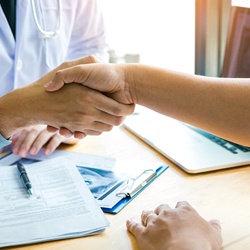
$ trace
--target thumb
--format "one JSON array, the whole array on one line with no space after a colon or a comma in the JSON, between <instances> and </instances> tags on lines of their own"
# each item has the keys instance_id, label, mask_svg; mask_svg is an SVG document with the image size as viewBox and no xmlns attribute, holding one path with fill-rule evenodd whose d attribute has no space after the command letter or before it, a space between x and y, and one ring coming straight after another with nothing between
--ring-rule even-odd
<instances>
[{"instance_id":1,"label":"thumb","mask_svg":"<svg viewBox=\"0 0 250 250\"><path fill-rule=\"evenodd\" d=\"M78 65L59 70L55 73L54 78L49 82L44 85L44 87L47 91L52 92L58 90L64 86L66 84L74 83L78 83L83 85L100 91L101 90L99 84L94 82L90 81L89 77L94 69L93 68L92 64L80 64L82 65Z\"/></svg>"},{"instance_id":2,"label":"thumb","mask_svg":"<svg viewBox=\"0 0 250 250\"><path fill-rule=\"evenodd\" d=\"M220 222L217 220L213 220L209 221L209 222L213 229L215 233L214 238L215 241L217 245L218 246L213 249L221 249L222 244L223 242L221 228Z\"/></svg>"},{"instance_id":3,"label":"thumb","mask_svg":"<svg viewBox=\"0 0 250 250\"><path fill-rule=\"evenodd\" d=\"M92 55L89 55L89 56L63 63L57 68L58 70L53 80L49 82L44 85L45 90L50 91L50 92L58 90L63 87L64 84L74 82L75 77L73 77L73 75L71 71L74 66L86 64L101 63L102 63L102 61L96 57ZM67 74L64 77L63 73L62 75L63 69L71 69L68 71L66 70L65 74ZM79 70L77 73L80 74Z\"/></svg>"},{"instance_id":4,"label":"thumb","mask_svg":"<svg viewBox=\"0 0 250 250\"><path fill-rule=\"evenodd\" d=\"M58 90L64 86L64 84L72 83L75 82L75 72L74 67L72 67L62 70L58 70L55 75L53 79L49 82L44 85L45 90L51 92ZM76 73L79 74L79 72Z\"/></svg>"},{"instance_id":5,"label":"thumb","mask_svg":"<svg viewBox=\"0 0 250 250\"><path fill-rule=\"evenodd\" d=\"M221 226L220 221L213 219L214 220L210 220L209 223L210 225L218 231L220 232L221 230Z\"/></svg>"},{"instance_id":6,"label":"thumb","mask_svg":"<svg viewBox=\"0 0 250 250\"><path fill-rule=\"evenodd\" d=\"M129 232L132 233L137 239L140 236L145 228L141 223L138 223L134 221L131 219L126 221L126 226Z\"/></svg>"}]
</instances>

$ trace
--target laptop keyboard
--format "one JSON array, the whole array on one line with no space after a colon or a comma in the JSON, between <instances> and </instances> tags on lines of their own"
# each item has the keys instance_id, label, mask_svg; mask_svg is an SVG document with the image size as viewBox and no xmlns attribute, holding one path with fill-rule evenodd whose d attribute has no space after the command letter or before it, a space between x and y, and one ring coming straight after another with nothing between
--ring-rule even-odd
<instances>
[{"instance_id":1,"label":"laptop keyboard","mask_svg":"<svg viewBox=\"0 0 250 250\"><path fill-rule=\"evenodd\" d=\"M184 125L186 125L193 130L204 136L224 148L231 152L231 153L236 154L240 151L239 150L242 152L248 152L250 151L250 147L248 147L231 142L216 136L198 128L191 126L187 124Z\"/></svg>"}]
</instances>

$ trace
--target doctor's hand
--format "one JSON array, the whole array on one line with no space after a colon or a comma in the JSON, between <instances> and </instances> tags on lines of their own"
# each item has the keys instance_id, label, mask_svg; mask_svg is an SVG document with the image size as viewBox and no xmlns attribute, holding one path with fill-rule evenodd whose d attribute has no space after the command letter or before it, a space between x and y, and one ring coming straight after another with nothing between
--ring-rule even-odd
<instances>
[{"instance_id":1,"label":"doctor's hand","mask_svg":"<svg viewBox=\"0 0 250 250\"><path fill-rule=\"evenodd\" d=\"M29 152L32 155L36 155L40 149L44 146L44 154L47 155L51 154L61 143L71 144L75 144L78 140L74 138L66 138L62 136L57 132L55 133L51 133L47 131L47 126L45 125L34 125L25 128L13 136L12 139L13 152L21 157L26 157Z\"/></svg>"},{"instance_id":2,"label":"doctor's hand","mask_svg":"<svg viewBox=\"0 0 250 250\"><path fill-rule=\"evenodd\" d=\"M202 218L187 202L184 201L178 202L175 209L170 208L168 205L161 205L153 211L143 211L141 216L142 224L129 220L126 223L128 230L136 237L140 250L152 250L156 249L163 250L200 250L200 249L204 250L208 249L217 250L221 249L222 241L221 228L217 220L207 221Z\"/></svg>"},{"instance_id":3,"label":"doctor's hand","mask_svg":"<svg viewBox=\"0 0 250 250\"><path fill-rule=\"evenodd\" d=\"M62 90L51 93L44 92L51 102L42 105L42 112L55 113L54 117L50 117L54 122L44 122L47 124L57 128L62 128L70 132L65 136L68 137L76 133L84 135L78 139L80 139L88 135L99 135L103 132L112 130L113 126L118 126L123 122L124 116L132 113L134 109L134 106L121 104L99 92L85 87L78 84L72 84L64 87ZM57 124L57 126L53 126L53 124ZM62 127L61 124L65 124Z\"/></svg>"}]
</instances>

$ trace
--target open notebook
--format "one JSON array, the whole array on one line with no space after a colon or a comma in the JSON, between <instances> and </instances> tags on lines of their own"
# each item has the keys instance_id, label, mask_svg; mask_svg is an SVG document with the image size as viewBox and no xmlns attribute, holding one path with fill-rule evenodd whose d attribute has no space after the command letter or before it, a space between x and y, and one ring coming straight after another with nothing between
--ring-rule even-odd
<instances>
[{"instance_id":1,"label":"open notebook","mask_svg":"<svg viewBox=\"0 0 250 250\"><path fill-rule=\"evenodd\" d=\"M207 132L178 121L174 119L167 117L146 109L141 109L139 112L126 118L123 124L124 127L140 138L145 142L157 150L184 170L189 173L198 173L246 165L250 163L250 148L226 141Z\"/></svg>"}]
</instances>

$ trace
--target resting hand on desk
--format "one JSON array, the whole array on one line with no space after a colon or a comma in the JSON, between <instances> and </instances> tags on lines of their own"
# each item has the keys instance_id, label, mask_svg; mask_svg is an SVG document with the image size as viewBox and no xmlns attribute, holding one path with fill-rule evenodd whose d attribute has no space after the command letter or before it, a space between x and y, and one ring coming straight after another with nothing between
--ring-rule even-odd
<instances>
[{"instance_id":1,"label":"resting hand on desk","mask_svg":"<svg viewBox=\"0 0 250 250\"><path fill-rule=\"evenodd\" d=\"M214 220L208 222L201 217L187 202L183 201L176 204L176 209L172 209L167 205L161 205L154 210L156 211L143 211L141 216L142 224L129 220L127 222L127 229L136 237L140 250L155 250L153 249L162 250L160 249L169 250L217 250L221 249L222 243L221 228L218 221Z\"/></svg>"}]
</instances>

